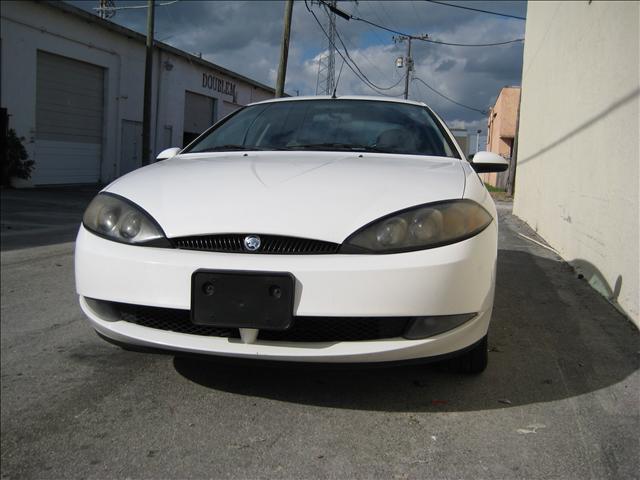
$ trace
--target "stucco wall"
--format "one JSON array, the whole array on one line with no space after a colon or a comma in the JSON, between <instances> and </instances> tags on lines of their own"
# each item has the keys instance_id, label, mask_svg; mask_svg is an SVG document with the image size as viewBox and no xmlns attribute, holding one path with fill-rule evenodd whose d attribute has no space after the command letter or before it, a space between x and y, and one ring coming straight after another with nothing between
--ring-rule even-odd
<instances>
[{"instance_id":1,"label":"stucco wall","mask_svg":"<svg viewBox=\"0 0 640 480\"><path fill-rule=\"evenodd\" d=\"M515 135L518 103L519 103L520 91L520 87L505 87L501 89L495 104L489 112L487 144L487 151L493 152L509 159L511 158L513 139ZM508 171L497 173L485 173L480 175L484 182L488 184L499 188L506 189L509 176L509 169Z\"/></svg>"},{"instance_id":2,"label":"stucco wall","mask_svg":"<svg viewBox=\"0 0 640 480\"><path fill-rule=\"evenodd\" d=\"M523 69L519 146L514 213L530 225L567 260L583 273L592 286L617 303L632 320L639 323L639 115L639 39L640 5L636 2L530 2L528 6Z\"/></svg>"},{"instance_id":3,"label":"stucco wall","mask_svg":"<svg viewBox=\"0 0 640 480\"><path fill-rule=\"evenodd\" d=\"M500 127L497 134L501 137L511 138L515 136L517 112L520 94L520 88L506 87L501 90L495 109L501 119Z\"/></svg>"},{"instance_id":4,"label":"stucco wall","mask_svg":"<svg viewBox=\"0 0 640 480\"><path fill-rule=\"evenodd\" d=\"M510 143L506 140L515 136L517 113L520 92L520 88L506 87L501 90L494 106L491 110L490 129L489 135L487 141L488 150L503 155L510 155Z\"/></svg>"}]
</instances>

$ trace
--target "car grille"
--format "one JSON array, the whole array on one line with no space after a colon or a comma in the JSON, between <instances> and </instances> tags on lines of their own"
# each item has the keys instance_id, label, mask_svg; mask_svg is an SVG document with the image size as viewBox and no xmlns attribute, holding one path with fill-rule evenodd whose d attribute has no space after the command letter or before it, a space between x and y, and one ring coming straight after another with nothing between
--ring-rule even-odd
<instances>
[{"instance_id":1,"label":"car grille","mask_svg":"<svg viewBox=\"0 0 640 480\"><path fill-rule=\"evenodd\" d=\"M234 329L206 326L195 325L190 320L190 311L186 310L163 308L117 303L111 303L115 309L118 317L127 322L151 328L195 335L223 337L230 338L239 338L239 334L238 329Z\"/></svg>"},{"instance_id":2,"label":"car grille","mask_svg":"<svg viewBox=\"0 0 640 480\"><path fill-rule=\"evenodd\" d=\"M276 331L260 330L259 339L263 340L289 342L315 342L375 340L402 336L411 319L406 317L295 317L293 326L285 331ZM116 312L116 316L124 321L151 328L194 335L230 338L240 338L238 328L225 328L195 325L190 321L190 311L185 310L143 306L118 303L110 303Z\"/></svg>"},{"instance_id":3,"label":"car grille","mask_svg":"<svg viewBox=\"0 0 640 480\"><path fill-rule=\"evenodd\" d=\"M220 234L214 235L179 237L170 239L175 247L181 249L195 250L217 252L240 253L269 254L294 255L304 255L333 254L338 252L340 245L335 243L318 240L272 235L260 235L261 245L258 251L253 252L247 251L244 247L244 239L248 234Z\"/></svg>"}]
</instances>

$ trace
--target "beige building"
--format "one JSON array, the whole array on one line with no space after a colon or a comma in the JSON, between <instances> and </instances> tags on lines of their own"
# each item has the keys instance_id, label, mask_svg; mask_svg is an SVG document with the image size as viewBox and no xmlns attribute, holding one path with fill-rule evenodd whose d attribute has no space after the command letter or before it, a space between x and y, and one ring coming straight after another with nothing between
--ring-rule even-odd
<instances>
[{"instance_id":1,"label":"beige building","mask_svg":"<svg viewBox=\"0 0 640 480\"><path fill-rule=\"evenodd\" d=\"M487 150L498 154L511 161L513 150L517 124L517 118L520 95L520 87L514 86L503 87L500 92L494 106L489 111L487 135ZM506 189L509 176L509 171L497 173L491 173L481 174L484 182L496 187Z\"/></svg>"},{"instance_id":2,"label":"beige building","mask_svg":"<svg viewBox=\"0 0 640 480\"><path fill-rule=\"evenodd\" d=\"M514 212L534 229L593 286L636 323L640 325L639 302L639 210L640 90L639 39L640 3L636 2L528 2L524 56Z\"/></svg>"}]
</instances>

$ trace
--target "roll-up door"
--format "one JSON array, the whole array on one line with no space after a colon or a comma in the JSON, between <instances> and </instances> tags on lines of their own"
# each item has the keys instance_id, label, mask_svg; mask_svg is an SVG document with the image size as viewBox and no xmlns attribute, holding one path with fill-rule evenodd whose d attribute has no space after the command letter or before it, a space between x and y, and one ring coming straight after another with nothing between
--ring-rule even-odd
<instances>
[{"instance_id":1,"label":"roll-up door","mask_svg":"<svg viewBox=\"0 0 640 480\"><path fill-rule=\"evenodd\" d=\"M100 170L103 136L104 102L104 68L65 57L39 51L37 57L36 124L36 163L33 179L34 184L98 183L100 179Z\"/></svg>"},{"instance_id":2,"label":"roll-up door","mask_svg":"<svg viewBox=\"0 0 640 480\"><path fill-rule=\"evenodd\" d=\"M210 97L186 91L185 96L184 121L183 140L183 146L185 146L207 129L214 123L215 99Z\"/></svg>"}]
</instances>

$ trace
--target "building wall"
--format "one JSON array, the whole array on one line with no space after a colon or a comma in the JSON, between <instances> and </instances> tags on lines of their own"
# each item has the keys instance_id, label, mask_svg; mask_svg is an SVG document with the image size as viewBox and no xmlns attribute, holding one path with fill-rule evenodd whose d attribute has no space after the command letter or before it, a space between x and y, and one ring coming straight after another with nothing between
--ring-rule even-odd
<instances>
[{"instance_id":1,"label":"building wall","mask_svg":"<svg viewBox=\"0 0 640 480\"><path fill-rule=\"evenodd\" d=\"M116 32L44 3L3 1L0 21L2 106L7 108L10 115L10 126L15 129L18 135L26 138L26 148L30 158L36 161L36 179L38 164L38 153L35 147L36 105L36 65L37 51L41 50L96 65L105 68L105 115L100 180L106 184L120 175L123 120L142 123L145 46L135 35L129 36ZM216 99L217 120L248 103L273 97L273 92L224 73L204 64L158 48L154 58L151 144L153 158L167 145L167 127L171 127L171 142L173 146L182 146L184 103L186 90ZM234 95L230 94L230 84L235 87ZM170 69L165 67L165 62L171 65Z\"/></svg>"},{"instance_id":2,"label":"building wall","mask_svg":"<svg viewBox=\"0 0 640 480\"><path fill-rule=\"evenodd\" d=\"M491 112L495 115L495 128L492 128L490 141L494 141L500 138L514 138L516 130L518 104L520 97L520 87L504 87L501 91Z\"/></svg>"},{"instance_id":3,"label":"building wall","mask_svg":"<svg viewBox=\"0 0 640 480\"><path fill-rule=\"evenodd\" d=\"M640 4L636 2L530 2L528 6L523 67L521 115L514 213L534 228L545 240L582 273L590 284L616 303L636 324L640 324L639 309L639 123L640 101L639 38Z\"/></svg>"},{"instance_id":4,"label":"building wall","mask_svg":"<svg viewBox=\"0 0 640 480\"><path fill-rule=\"evenodd\" d=\"M502 88L494 105L489 112L487 143L487 151L496 153L511 161L513 141L515 136L516 128L518 107L520 96L520 87L506 87ZM500 188L506 188L506 184L509 177L509 169L508 171L497 173L487 173L480 175L485 183Z\"/></svg>"},{"instance_id":5,"label":"building wall","mask_svg":"<svg viewBox=\"0 0 640 480\"><path fill-rule=\"evenodd\" d=\"M83 39L82 35L97 36L84 25L79 25L65 16L57 14L47 7L26 2L3 2L0 29L2 37L2 105L7 108L10 115L9 125L15 129L17 134L26 138L26 149L30 159L38 161L35 145L36 109L36 73L37 51L41 50L97 65L106 69L105 78L105 111L104 136L109 139L115 137L117 110L122 102L118 101L119 72L122 68L122 57L110 47L103 48L96 45L92 48L87 40ZM105 159L111 159L115 157L118 146L112 142L103 142L101 175L106 178L112 170ZM52 26L52 16L56 19L57 25Z\"/></svg>"},{"instance_id":6,"label":"building wall","mask_svg":"<svg viewBox=\"0 0 640 480\"><path fill-rule=\"evenodd\" d=\"M466 129L451 129L451 131L464 154L467 155L469 154L469 135Z\"/></svg>"}]
</instances>

